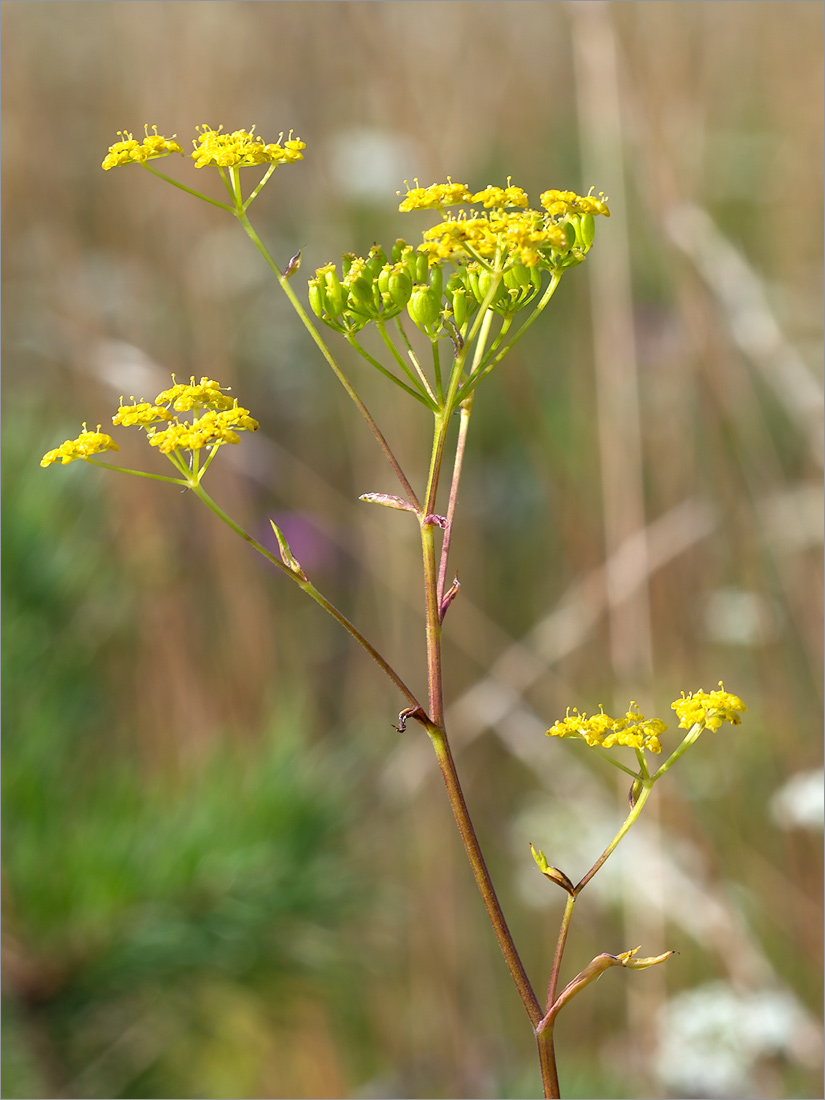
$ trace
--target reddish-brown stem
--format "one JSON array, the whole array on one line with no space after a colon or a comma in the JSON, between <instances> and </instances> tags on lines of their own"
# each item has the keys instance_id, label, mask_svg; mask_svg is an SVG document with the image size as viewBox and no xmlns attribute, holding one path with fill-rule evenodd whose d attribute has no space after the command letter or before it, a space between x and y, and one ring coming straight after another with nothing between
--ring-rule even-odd
<instances>
[{"instance_id":1,"label":"reddish-brown stem","mask_svg":"<svg viewBox=\"0 0 825 1100\"><path fill-rule=\"evenodd\" d=\"M444 729L428 723L427 729L435 750L459 831L475 878L505 960L534 1029L542 1019L542 1010L517 951L500 905L475 832L459 781L454 761Z\"/></svg>"},{"instance_id":2,"label":"reddish-brown stem","mask_svg":"<svg viewBox=\"0 0 825 1100\"><path fill-rule=\"evenodd\" d=\"M462 790L444 726L441 638L441 611L448 544L442 551L440 569L436 568L434 536L434 526L425 520L434 507L447 430L447 415L436 416L432 455L424 511L420 518L425 587L427 652L430 718L425 724L434 747L454 815L470 865L502 953L533 1028L537 1028L543 1017L543 1011L530 982L511 935L482 853ZM551 1034L536 1034L545 1096L559 1097ZM462 407L462 417L453 472L447 530L444 537L448 540L455 507L470 410ZM449 409L459 372L455 369L446 405Z\"/></svg>"},{"instance_id":3,"label":"reddish-brown stem","mask_svg":"<svg viewBox=\"0 0 825 1100\"><path fill-rule=\"evenodd\" d=\"M560 929L554 956L553 965L548 987L546 1010L549 1013L556 999L560 969L576 896L568 895L565 911Z\"/></svg>"},{"instance_id":4,"label":"reddish-brown stem","mask_svg":"<svg viewBox=\"0 0 825 1100\"><path fill-rule=\"evenodd\" d=\"M425 522L422 516L421 531L425 588L426 620L426 639L429 699L429 714L433 722L439 726L443 725L443 700L441 646L441 626L440 607L437 596L437 577L435 561L434 526Z\"/></svg>"},{"instance_id":5,"label":"reddish-brown stem","mask_svg":"<svg viewBox=\"0 0 825 1100\"><path fill-rule=\"evenodd\" d=\"M472 394L460 407L460 422L446 519L447 523L442 544L437 589L440 614L442 618L444 612L443 603L448 566L448 559L452 533L453 521L457 503L458 489L462 468L473 398Z\"/></svg>"},{"instance_id":6,"label":"reddish-brown stem","mask_svg":"<svg viewBox=\"0 0 825 1100\"><path fill-rule=\"evenodd\" d=\"M551 1024L547 1029L536 1034L541 1073L545 1100L560 1100L560 1088L553 1041L553 1029Z\"/></svg>"}]
</instances>

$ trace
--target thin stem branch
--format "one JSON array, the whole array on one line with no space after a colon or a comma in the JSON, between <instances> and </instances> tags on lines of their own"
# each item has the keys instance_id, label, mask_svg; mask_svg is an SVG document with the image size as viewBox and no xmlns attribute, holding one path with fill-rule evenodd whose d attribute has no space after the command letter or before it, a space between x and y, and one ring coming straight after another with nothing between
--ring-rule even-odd
<instances>
[{"instance_id":1,"label":"thin stem branch","mask_svg":"<svg viewBox=\"0 0 825 1100\"><path fill-rule=\"evenodd\" d=\"M703 723L694 723L689 731L681 743L671 755L660 767L651 778L652 782L658 780L683 754L696 740L705 727Z\"/></svg>"},{"instance_id":2,"label":"thin stem branch","mask_svg":"<svg viewBox=\"0 0 825 1100\"><path fill-rule=\"evenodd\" d=\"M420 510L420 504L410 484L388 444L373 418L342 371L334 357L306 313L286 278L272 258L243 211L235 212L236 216L274 274L292 306L326 361L365 420L400 482L409 500Z\"/></svg>"},{"instance_id":3,"label":"thin stem branch","mask_svg":"<svg viewBox=\"0 0 825 1100\"><path fill-rule=\"evenodd\" d=\"M552 970L548 986L546 1006L546 1012L550 1011L556 999L561 964L576 898L576 894L568 894L564 913L555 950Z\"/></svg>"},{"instance_id":4,"label":"thin stem branch","mask_svg":"<svg viewBox=\"0 0 825 1100\"><path fill-rule=\"evenodd\" d=\"M612 765L630 776L635 780L639 773L634 771L630 768L615 759L609 750L604 749L599 745L589 745L590 750L595 752Z\"/></svg>"},{"instance_id":5,"label":"thin stem branch","mask_svg":"<svg viewBox=\"0 0 825 1100\"><path fill-rule=\"evenodd\" d=\"M432 390L426 377L419 368L416 375L412 372L395 346L387 331L385 322L379 319L376 325L384 343L398 365L411 381L422 393L426 392L430 407L435 411L439 406L435 395Z\"/></svg>"},{"instance_id":6,"label":"thin stem branch","mask_svg":"<svg viewBox=\"0 0 825 1100\"><path fill-rule=\"evenodd\" d=\"M439 404L443 404L443 398L444 398L441 374L440 353L438 345L438 339L434 338L431 342L436 390L437 399Z\"/></svg>"},{"instance_id":7,"label":"thin stem branch","mask_svg":"<svg viewBox=\"0 0 825 1100\"><path fill-rule=\"evenodd\" d=\"M271 163L258 184L243 204L243 209L247 211L254 200L263 188L278 165L275 163Z\"/></svg>"},{"instance_id":8,"label":"thin stem branch","mask_svg":"<svg viewBox=\"0 0 825 1100\"><path fill-rule=\"evenodd\" d=\"M641 780L641 790L633 806L619 831L599 858L575 887L575 894L578 895L606 861L637 819L653 788L654 779Z\"/></svg>"},{"instance_id":9,"label":"thin stem branch","mask_svg":"<svg viewBox=\"0 0 825 1100\"><path fill-rule=\"evenodd\" d=\"M189 486L193 492L213 513L264 557L290 578L311 598L333 617L366 651L376 662L414 708L421 708L420 702L388 662L354 625L328 600L315 587L303 574L290 568L225 513L200 485L194 484Z\"/></svg>"},{"instance_id":10,"label":"thin stem branch","mask_svg":"<svg viewBox=\"0 0 825 1100\"><path fill-rule=\"evenodd\" d=\"M440 616L444 616L442 606L446 584L449 553L458 494L458 490L462 469L473 399L472 395L460 406L460 420L446 520L447 524L444 533L441 551L437 591L437 597Z\"/></svg>"},{"instance_id":11,"label":"thin stem branch","mask_svg":"<svg viewBox=\"0 0 825 1100\"><path fill-rule=\"evenodd\" d=\"M436 407L431 400L424 396L417 379L407 370L408 375L418 388L413 389L397 377L364 349L358 342L354 335L349 334L345 337L350 344L367 362L399 387L426 407L432 410Z\"/></svg>"},{"instance_id":12,"label":"thin stem branch","mask_svg":"<svg viewBox=\"0 0 825 1100\"><path fill-rule=\"evenodd\" d=\"M397 327L407 351L409 358L426 389L438 406L434 393L422 368L404 328L400 316L395 318Z\"/></svg>"},{"instance_id":13,"label":"thin stem branch","mask_svg":"<svg viewBox=\"0 0 825 1100\"><path fill-rule=\"evenodd\" d=\"M138 471L127 468L120 467L98 461L93 458L84 456L84 461L102 468L134 476L172 483L188 489L190 483L188 479L170 477L142 471Z\"/></svg>"},{"instance_id":14,"label":"thin stem branch","mask_svg":"<svg viewBox=\"0 0 825 1100\"><path fill-rule=\"evenodd\" d=\"M460 399L464 399L478 384L485 377L497 366L535 322L538 317L547 305L558 287L561 277L561 272L555 272L552 276L548 287L541 300L527 320L499 350L492 360L484 364L482 368L474 373L466 380L459 393Z\"/></svg>"},{"instance_id":15,"label":"thin stem branch","mask_svg":"<svg viewBox=\"0 0 825 1100\"><path fill-rule=\"evenodd\" d=\"M211 198L167 176L151 166L147 163L143 161L142 165L146 170L175 187L205 202L233 213L235 208Z\"/></svg>"}]
</instances>

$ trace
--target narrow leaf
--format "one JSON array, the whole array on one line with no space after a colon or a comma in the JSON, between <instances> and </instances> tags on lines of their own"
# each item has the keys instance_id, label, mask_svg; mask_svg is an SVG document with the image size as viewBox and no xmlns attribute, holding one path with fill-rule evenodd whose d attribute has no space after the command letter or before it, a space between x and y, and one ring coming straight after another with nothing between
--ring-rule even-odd
<instances>
[{"instance_id":1,"label":"narrow leaf","mask_svg":"<svg viewBox=\"0 0 825 1100\"><path fill-rule=\"evenodd\" d=\"M301 567L300 564L294 556L285 537L281 531L272 520L269 521L278 541L281 558L283 562L290 570L298 575L303 580L307 582L308 578Z\"/></svg>"},{"instance_id":2,"label":"narrow leaf","mask_svg":"<svg viewBox=\"0 0 825 1100\"><path fill-rule=\"evenodd\" d=\"M394 495L381 493L367 493L360 495L359 499L366 502L373 503L398 510L402 510L415 512L414 506L404 499Z\"/></svg>"},{"instance_id":3,"label":"narrow leaf","mask_svg":"<svg viewBox=\"0 0 825 1100\"><path fill-rule=\"evenodd\" d=\"M563 888L572 895L575 890L573 883L562 871L548 864L546 857L542 851L537 851L531 843L530 846L533 857L540 870L547 878Z\"/></svg>"}]
</instances>

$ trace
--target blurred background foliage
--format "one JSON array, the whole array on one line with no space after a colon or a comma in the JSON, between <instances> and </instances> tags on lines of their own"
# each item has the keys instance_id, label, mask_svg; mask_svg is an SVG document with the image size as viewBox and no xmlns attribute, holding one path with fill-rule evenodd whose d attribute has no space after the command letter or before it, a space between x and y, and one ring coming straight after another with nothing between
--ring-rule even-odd
<instances>
[{"instance_id":1,"label":"blurred background foliage","mask_svg":"<svg viewBox=\"0 0 825 1100\"><path fill-rule=\"evenodd\" d=\"M424 689L416 530L402 515L360 505L360 492L395 490L376 447L237 225L136 168L105 174L98 167L117 130L153 125L187 145L197 123L257 129L268 141L292 127L307 143L305 163L277 173L253 209L258 231L281 264L303 246L305 273L347 251L416 236L430 220L396 212L403 180L517 183L529 190L602 188L613 200L586 266L567 275L546 317L478 393L452 559L464 586L445 623L449 721L470 801L515 935L538 989L547 979L561 901L530 864L528 839L576 878L615 831L626 796L600 762L541 734L568 707L624 706L631 697L665 718L675 695L724 680L750 707L742 728L708 735L659 789L647 821L581 902L568 950L567 977L599 951L680 949L666 969L610 975L568 1009L557 1028L565 1096L821 1097L821 936L822 4L634 2L50 2L2 4L4 301L4 1097L527 1097L541 1094L530 1033L478 900L433 763L417 727L400 738L390 727L402 702L340 629L176 489L80 466L40 470L42 452L109 417L121 394L153 397L174 373L221 379L261 421L262 430L214 464L209 492L263 539L272 516L317 584L378 643L413 686ZM337 349L412 477L425 471L427 416ZM155 462L126 439L123 465Z\"/></svg>"}]
</instances>

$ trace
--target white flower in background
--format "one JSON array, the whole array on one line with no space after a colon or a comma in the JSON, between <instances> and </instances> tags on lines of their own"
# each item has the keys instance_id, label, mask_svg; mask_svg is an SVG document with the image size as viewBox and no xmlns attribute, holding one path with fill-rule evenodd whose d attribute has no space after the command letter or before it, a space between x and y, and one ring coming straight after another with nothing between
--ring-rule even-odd
<instances>
[{"instance_id":1,"label":"white flower in background","mask_svg":"<svg viewBox=\"0 0 825 1100\"><path fill-rule=\"evenodd\" d=\"M661 1011L658 1022L658 1051L654 1068L662 1084L679 1095L695 1097L741 1097L754 1095L753 1075L759 1060L782 1053L806 1062L811 1058L818 1034L808 1015L791 993L781 990L765 990L741 993L725 982L712 982L682 993L668 1001Z\"/></svg>"},{"instance_id":2,"label":"white flower in background","mask_svg":"<svg viewBox=\"0 0 825 1100\"><path fill-rule=\"evenodd\" d=\"M812 830L822 830L825 823L825 773L821 768L797 773L775 792L770 802L771 815L779 826L786 829L797 828L806 828Z\"/></svg>"}]
</instances>

